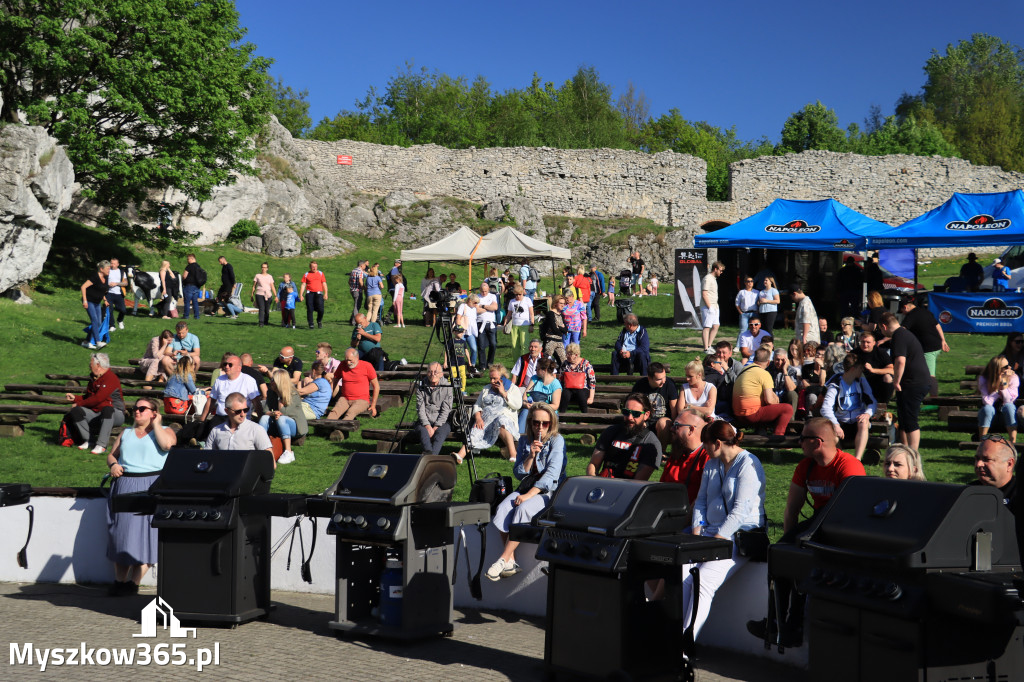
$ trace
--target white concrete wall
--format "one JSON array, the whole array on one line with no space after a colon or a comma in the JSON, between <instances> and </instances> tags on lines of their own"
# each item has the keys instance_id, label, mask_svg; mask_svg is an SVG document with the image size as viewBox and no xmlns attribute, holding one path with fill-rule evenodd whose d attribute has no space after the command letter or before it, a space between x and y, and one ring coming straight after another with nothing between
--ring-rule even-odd
<instances>
[{"instance_id":1,"label":"white concrete wall","mask_svg":"<svg viewBox=\"0 0 1024 682\"><path fill-rule=\"evenodd\" d=\"M0 582L110 583L113 575L112 563L106 559L107 533L105 499L69 498L35 496L30 499L35 511L35 524L28 550L28 570L18 567L15 556L26 540L28 514L25 505L0 508ZM784 656L764 650L762 642L746 633L745 621L764 617L767 606L767 564L747 564L720 590L698 642L747 654L775 658L794 666L807 667L807 647L787 650ZM465 528L470 563L467 567L464 549L460 551L456 563L457 579L454 595L455 606L509 611L523 615L541 616L545 614L547 581L541 570L545 563L535 560L536 546L523 544L515 556L523 571L518 577L493 582L482 577L483 600L477 601L471 597L466 576L476 571L479 559L479 533L475 527ZM305 583L299 575L302 556L296 536L291 569L286 570L289 541L284 541L272 560L272 590L332 594L335 590L335 538L326 534L327 519L318 519L317 547L311 566L312 584ZM497 531L489 524L484 570L498 557L501 545ZM271 542L276 545L292 527L296 519L272 518ZM302 516L303 537L307 555L312 538L311 520ZM143 580L145 585L156 586L156 575L153 571Z\"/></svg>"}]
</instances>

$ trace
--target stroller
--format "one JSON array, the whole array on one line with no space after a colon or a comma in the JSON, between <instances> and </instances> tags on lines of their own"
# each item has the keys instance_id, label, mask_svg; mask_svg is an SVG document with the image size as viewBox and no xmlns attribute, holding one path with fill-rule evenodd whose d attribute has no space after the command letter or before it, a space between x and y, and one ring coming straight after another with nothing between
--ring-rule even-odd
<instances>
[{"instance_id":1,"label":"stroller","mask_svg":"<svg viewBox=\"0 0 1024 682\"><path fill-rule=\"evenodd\" d=\"M632 288L632 281L633 275L631 269L627 268L621 270L618 276L619 284L619 295L628 295L633 293Z\"/></svg>"}]
</instances>

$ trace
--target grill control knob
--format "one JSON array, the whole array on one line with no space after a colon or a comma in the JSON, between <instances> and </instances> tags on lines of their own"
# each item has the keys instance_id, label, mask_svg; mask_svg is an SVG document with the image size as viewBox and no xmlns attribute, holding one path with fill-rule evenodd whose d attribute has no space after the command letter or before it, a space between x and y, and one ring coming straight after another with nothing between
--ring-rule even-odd
<instances>
[{"instance_id":1,"label":"grill control knob","mask_svg":"<svg viewBox=\"0 0 1024 682\"><path fill-rule=\"evenodd\" d=\"M600 561L604 561L608 558L608 554L609 554L607 549L602 547L597 552L597 557Z\"/></svg>"},{"instance_id":2,"label":"grill control knob","mask_svg":"<svg viewBox=\"0 0 1024 682\"><path fill-rule=\"evenodd\" d=\"M175 517L178 519L182 519L185 513L181 510L179 510L175 513Z\"/></svg>"},{"instance_id":3,"label":"grill control knob","mask_svg":"<svg viewBox=\"0 0 1024 682\"><path fill-rule=\"evenodd\" d=\"M220 511L215 510L210 513L209 518L214 521L218 520L220 519L222 515Z\"/></svg>"},{"instance_id":4,"label":"grill control knob","mask_svg":"<svg viewBox=\"0 0 1024 682\"><path fill-rule=\"evenodd\" d=\"M560 548L559 542L554 538L548 540L547 544L547 548L549 552L553 553L557 553Z\"/></svg>"},{"instance_id":5,"label":"grill control knob","mask_svg":"<svg viewBox=\"0 0 1024 682\"><path fill-rule=\"evenodd\" d=\"M902 588L897 584L893 582L887 582L882 589L882 596L891 601L895 601L901 598L903 594Z\"/></svg>"},{"instance_id":6,"label":"grill control knob","mask_svg":"<svg viewBox=\"0 0 1024 682\"><path fill-rule=\"evenodd\" d=\"M203 520L207 519L209 515L207 511L201 511L199 514L199 518Z\"/></svg>"},{"instance_id":7,"label":"grill control knob","mask_svg":"<svg viewBox=\"0 0 1024 682\"><path fill-rule=\"evenodd\" d=\"M391 525L390 520L385 517L380 517L377 521L377 525L379 529L385 530L389 529Z\"/></svg>"},{"instance_id":8,"label":"grill control knob","mask_svg":"<svg viewBox=\"0 0 1024 682\"><path fill-rule=\"evenodd\" d=\"M171 518L172 514L172 510L166 509L161 512L160 516L165 519Z\"/></svg>"},{"instance_id":9,"label":"grill control knob","mask_svg":"<svg viewBox=\"0 0 1024 682\"><path fill-rule=\"evenodd\" d=\"M353 523L353 519L350 515L346 515L342 517L342 523L346 524L347 525Z\"/></svg>"},{"instance_id":10,"label":"grill control knob","mask_svg":"<svg viewBox=\"0 0 1024 682\"><path fill-rule=\"evenodd\" d=\"M563 551L565 555L573 555L575 551L575 547L572 543L568 541L564 543Z\"/></svg>"},{"instance_id":11,"label":"grill control knob","mask_svg":"<svg viewBox=\"0 0 1024 682\"><path fill-rule=\"evenodd\" d=\"M332 518L332 522L335 524L341 524L343 521L343 516L340 514L335 514Z\"/></svg>"},{"instance_id":12,"label":"grill control knob","mask_svg":"<svg viewBox=\"0 0 1024 682\"><path fill-rule=\"evenodd\" d=\"M187 510L186 513L186 518L190 520L195 519L198 513L194 510Z\"/></svg>"},{"instance_id":13,"label":"grill control knob","mask_svg":"<svg viewBox=\"0 0 1024 682\"><path fill-rule=\"evenodd\" d=\"M356 526L361 529L366 528L368 524L365 518L361 515L354 517L353 521Z\"/></svg>"}]
</instances>

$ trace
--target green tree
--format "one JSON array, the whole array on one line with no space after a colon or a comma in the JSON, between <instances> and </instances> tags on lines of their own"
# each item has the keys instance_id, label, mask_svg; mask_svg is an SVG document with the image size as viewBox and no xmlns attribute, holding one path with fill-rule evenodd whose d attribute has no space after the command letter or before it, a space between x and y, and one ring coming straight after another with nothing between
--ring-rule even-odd
<instances>
[{"instance_id":1,"label":"green tree","mask_svg":"<svg viewBox=\"0 0 1024 682\"><path fill-rule=\"evenodd\" d=\"M810 149L843 152L848 150L847 137L838 124L838 118L834 111L818 101L813 104L808 104L799 111L791 115L784 124L781 135L781 143L778 149L779 153L799 152Z\"/></svg>"},{"instance_id":2,"label":"green tree","mask_svg":"<svg viewBox=\"0 0 1024 682\"><path fill-rule=\"evenodd\" d=\"M744 142L739 139L734 128L722 129L705 122L690 122L683 118L678 109L671 109L669 113L647 121L642 128L640 148L652 153L669 150L679 153L697 156L707 161L707 198L711 200L728 200L730 187L729 164L739 160L773 154L774 148L767 139L751 142Z\"/></svg>"},{"instance_id":3,"label":"green tree","mask_svg":"<svg viewBox=\"0 0 1024 682\"><path fill-rule=\"evenodd\" d=\"M256 155L250 138L265 125L271 101L265 78L269 60L254 56L254 46L245 42L234 3L225 0L3 0L0 15L0 92L3 98L0 120L42 125L65 146L85 195L113 210L134 202L141 207L149 190L174 187L195 199L207 199L213 187L232 182L232 173L255 173L248 162Z\"/></svg>"},{"instance_id":4,"label":"green tree","mask_svg":"<svg viewBox=\"0 0 1024 682\"><path fill-rule=\"evenodd\" d=\"M959 157L957 149L944 138L940 130L933 124L925 119L920 121L912 115L899 120L896 116L885 117L880 125L868 134L850 138L850 150L858 154L871 155L904 154L924 156L938 155L945 157Z\"/></svg>"},{"instance_id":5,"label":"green tree","mask_svg":"<svg viewBox=\"0 0 1024 682\"><path fill-rule=\"evenodd\" d=\"M273 103L271 111L277 118L279 123L284 127L296 138L304 137L313 123L309 115L308 89L297 93L289 86L285 86L282 80L267 79L268 86L271 90L273 98Z\"/></svg>"},{"instance_id":6,"label":"green tree","mask_svg":"<svg viewBox=\"0 0 1024 682\"><path fill-rule=\"evenodd\" d=\"M919 95L903 95L897 106L897 115L902 118L912 115L919 119L933 122L948 141L973 163L987 165L998 165L1008 170L1024 171L1024 52L1018 47L986 34L974 34L970 40L948 45L944 55L935 50L924 66L926 81Z\"/></svg>"}]
</instances>

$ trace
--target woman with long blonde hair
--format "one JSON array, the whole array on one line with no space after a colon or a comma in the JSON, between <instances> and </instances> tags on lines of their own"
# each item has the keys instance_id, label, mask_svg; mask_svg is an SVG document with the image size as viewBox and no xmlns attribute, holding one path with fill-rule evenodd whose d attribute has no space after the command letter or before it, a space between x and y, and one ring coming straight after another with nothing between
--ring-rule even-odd
<instances>
[{"instance_id":1,"label":"woman with long blonde hair","mask_svg":"<svg viewBox=\"0 0 1024 682\"><path fill-rule=\"evenodd\" d=\"M181 415L189 413L191 406L191 395L197 391L195 383L196 373L194 361L190 355L181 355L178 360L171 375L167 380L163 394L164 413Z\"/></svg>"},{"instance_id":2,"label":"woman with long blonde hair","mask_svg":"<svg viewBox=\"0 0 1024 682\"><path fill-rule=\"evenodd\" d=\"M302 407L302 401L286 369L277 368L272 371L267 400L267 410L258 423L272 436L279 436L283 442L284 450L277 461L280 465L294 462L295 458L292 448L293 439L305 436L308 431L308 423Z\"/></svg>"}]
</instances>

